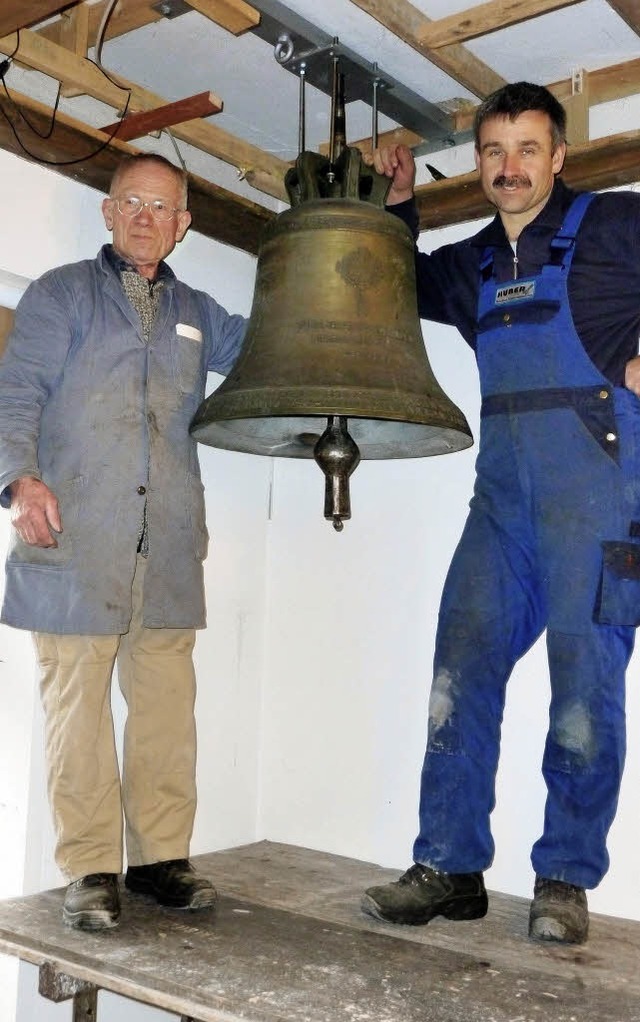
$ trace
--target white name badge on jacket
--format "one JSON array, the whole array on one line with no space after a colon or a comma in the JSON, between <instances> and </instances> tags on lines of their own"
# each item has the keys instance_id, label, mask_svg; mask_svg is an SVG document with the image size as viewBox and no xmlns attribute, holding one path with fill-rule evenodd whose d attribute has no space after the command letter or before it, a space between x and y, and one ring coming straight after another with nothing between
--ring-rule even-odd
<instances>
[{"instance_id":1,"label":"white name badge on jacket","mask_svg":"<svg viewBox=\"0 0 640 1022\"><path fill-rule=\"evenodd\" d=\"M202 332L197 328L186 324L178 323L176 326L176 331L177 335L199 342L202 342Z\"/></svg>"}]
</instances>

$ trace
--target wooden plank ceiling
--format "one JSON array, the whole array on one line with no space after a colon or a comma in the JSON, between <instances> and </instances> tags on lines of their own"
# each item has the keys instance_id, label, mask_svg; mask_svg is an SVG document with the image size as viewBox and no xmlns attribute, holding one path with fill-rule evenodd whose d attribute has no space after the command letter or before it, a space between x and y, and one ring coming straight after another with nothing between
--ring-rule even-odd
<instances>
[{"instance_id":1,"label":"wooden plank ceiling","mask_svg":"<svg viewBox=\"0 0 640 1022\"><path fill-rule=\"evenodd\" d=\"M20 29L17 55L20 65L43 73L60 82L65 96L87 95L114 109L114 122L101 131L57 111L50 131L54 110L25 95L12 93L15 103L44 136L30 158L44 161L55 169L104 191L112 171L122 153L137 149L114 134L121 111L123 88L131 90L127 114L140 115L136 126L159 125L165 109L171 112L175 137L236 168L257 191L285 201L283 182L288 163L189 112L188 119L175 123L177 103L172 104L133 81L109 80L86 55L96 43L110 0L87 3L77 0L2 0L0 15L0 55L13 56ZM490 0L454 15L431 21L407 0L348 0L479 99L505 81L465 47L465 42L580 2L576 0ZM640 130L589 141L586 126L589 106L640 93L640 59L585 72L578 95L573 80L546 83L568 109L571 145L564 176L569 183L584 188L603 188L638 181L640 162ZM253 253L257 252L263 226L275 216L272 210L191 174L191 201L195 228L203 234ZM422 229L484 217L490 210L472 173L420 186L417 190ZM184 0L185 4L238 37L259 23L260 13L243 0ZM104 39L119 37L163 18L156 0L120 0L107 22ZM5 115L0 118L0 147L25 156L16 138L21 116L14 106L2 105ZM640 37L640 0L606 0L611 8ZM455 132L468 131L473 115L472 105L455 113ZM400 127L390 135L415 146L423 140ZM131 124L126 137L140 137ZM356 143L363 149L370 147L370 138ZM95 157L83 160L81 154L97 150ZM197 109L185 99L184 111Z\"/></svg>"}]
</instances>

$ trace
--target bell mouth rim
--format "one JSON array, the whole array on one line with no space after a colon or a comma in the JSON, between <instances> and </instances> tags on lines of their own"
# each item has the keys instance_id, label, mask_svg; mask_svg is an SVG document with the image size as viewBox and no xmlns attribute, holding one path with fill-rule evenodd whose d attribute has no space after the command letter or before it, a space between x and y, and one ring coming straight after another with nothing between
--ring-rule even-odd
<instances>
[{"instance_id":1,"label":"bell mouth rim","mask_svg":"<svg viewBox=\"0 0 640 1022\"><path fill-rule=\"evenodd\" d=\"M294 416L271 415L254 417L248 416L194 422L189 431L195 440L210 446L246 453L278 457L313 458L315 445L325 429L328 415L344 413L335 411L316 415ZM347 416L348 431L359 448L362 460L387 460L405 458L420 458L460 451L473 446L474 438L465 420L460 424L429 422L411 422L404 420Z\"/></svg>"}]
</instances>

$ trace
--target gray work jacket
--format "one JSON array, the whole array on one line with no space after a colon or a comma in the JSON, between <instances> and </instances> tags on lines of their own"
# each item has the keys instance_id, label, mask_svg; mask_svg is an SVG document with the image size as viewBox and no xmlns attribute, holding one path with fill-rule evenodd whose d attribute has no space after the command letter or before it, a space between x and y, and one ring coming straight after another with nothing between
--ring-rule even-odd
<instances>
[{"instance_id":1,"label":"gray work jacket","mask_svg":"<svg viewBox=\"0 0 640 1022\"><path fill-rule=\"evenodd\" d=\"M203 627L205 618L202 564L208 539L196 442L188 434L189 423L204 395L207 371L228 372L239 353L246 325L243 317L230 315L208 295L182 284L163 263L165 283L149 341L145 343L138 314L127 298L104 248L95 259L53 269L28 287L16 310L15 324L0 365L0 492L21 475L42 479L59 499L63 526L56 550L23 544L14 530L6 564L6 587L0 620L15 627L62 634L105 634L126 632L131 617L131 590L144 505L146 500L149 548L144 597L144 623L149 627ZM9 497L5 491L0 502L7 507Z\"/></svg>"}]
</instances>

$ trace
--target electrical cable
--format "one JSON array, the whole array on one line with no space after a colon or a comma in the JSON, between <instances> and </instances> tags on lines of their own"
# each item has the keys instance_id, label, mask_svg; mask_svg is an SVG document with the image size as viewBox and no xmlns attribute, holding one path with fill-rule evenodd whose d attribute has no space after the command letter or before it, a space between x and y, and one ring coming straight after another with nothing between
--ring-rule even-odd
<instances>
[{"instance_id":1,"label":"electrical cable","mask_svg":"<svg viewBox=\"0 0 640 1022\"><path fill-rule=\"evenodd\" d=\"M182 169L186 173L188 173L187 167L179 148L172 133L168 128L163 128L161 134L162 132L166 133L170 140L176 153Z\"/></svg>"},{"instance_id":2,"label":"electrical cable","mask_svg":"<svg viewBox=\"0 0 640 1022\"><path fill-rule=\"evenodd\" d=\"M15 126L0 102L0 113L4 117L16 140L19 146L25 154L35 161L52 166L68 166L85 162L92 159L109 146L114 137L116 136L118 128L115 129L104 142L99 145L96 149L82 157L66 160L52 160L31 151L24 143L17 131ZM19 115L28 123L20 107L11 99L12 104ZM126 103L124 113L125 115L129 104L130 96L129 96Z\"/></svg>"},{"instance_id":3,"label":"electrical cable","mask_svg":"<svg viewBox=\"0 0 640 1022\"><path fill-rule=\"evenodd\" d=\"M0 112L5 119L19 146L26 155L39 162L54 166L67 166L84 162L95 157L109 145L118 132L121 122L126 117L132 94L132 88L122 84L113 73L108 72L102 62L102 51L107 27L118 0L111 0L104 9L94 45L95 59L88 58L114 86L127 92L127 100L123 111L115 128L101 145L85 157L65 161L51 160L33 153L25 144L19 135L16 127L0 102ZM0 65L0 78L7 98L16 112L20 116L32 133L43 140L50 139L54 129L61 95L62 83L59 84L49 127L45 133L39 131L13 99L4 80L5 76L20 45L20 31L17 30L17 42L14 50ZM186 163L171 131L166 128L162 130L168 135L183 170L187 172Z\"/></svg>"},{"instance_id":4,"label":"electrical cable","mask_svg":"<svg viewBox=\"0 0 640 1022\"><path fill-rule=\"evenodd\" d=\"M18 112L31 131L43 140L50 138L53 132L55 125L56 112L57 112L61 95L62 84L59 83L52 113L50 125L48 129L45 133L40 132L21 109L17 105L10 94L3 75L2 78L2 85L7 98L12 105Z\"/></svg>"},{"instance_id":5,"label":"electrical cable","mask_svg":"<svg viewBox=\"0 0 640 1022\"><path fill-rule=\"evenodd\" d=\"M34 153L25 145L3 105L0 102L0 112L5 119L19 146L25 154L38 162L53 166L67 166L84 162L95 157L106 148L117 134L120 125L120 121L109 137L92 152L83 157L65 161L51 160ZM20 33L18 29L17 36L17 43L13 53L0 64L0 79L7 97L14 109L33 133L43 140L49 139L53 133L62 87L60 82L52 114L51 123L46 133L39 132L13 99L4 79L7 71L20 46ZM96 53L100 56L106 28L117 0L111 0L103 15L96 39ZM101 63L87 57L115 87L127 92L127 99L121 120L125 117L131 100L132 90L129 86L123 85L108 73Z\"/></svg>"},{"instance_id":6,"label":"electrical cable","mask_svg":"<svg viewBox=\"0 0 640 1022\"><path fill-rule=\"evenodd\" d=\"M118 0L110 0L110 2L105 8L96 35L96 40L94 45L95 57L93 62L112 83L123 89L129 88L114 80L104 67L102 61L102 50L106 34L106 30ZM131 94L130 88L128 93Z\"/></svg>"},{"instance_id":7,"label":"electrical cable","mask_svg":"<svg viewBox=\"0 0 640 1022\"><path fill-rule=\"evenodd\" d=\"M13 52L0 62L0 80L4 81L5 76L11 65L13 58L17 52L20 44L20 29L16 30L17 42Z\"/></svg>"}]
</instances>

